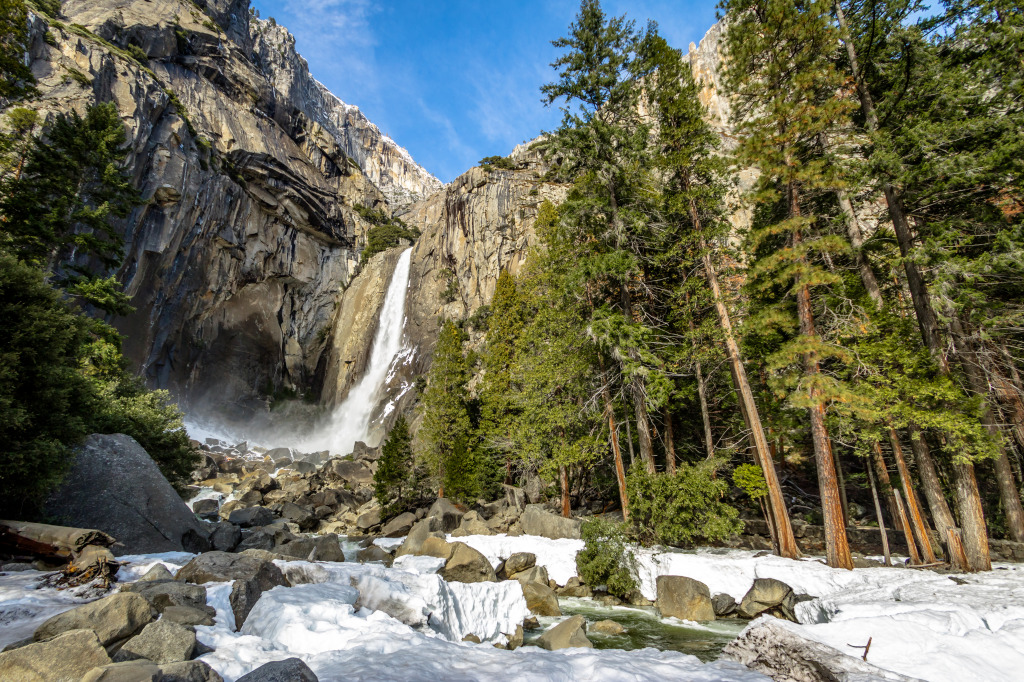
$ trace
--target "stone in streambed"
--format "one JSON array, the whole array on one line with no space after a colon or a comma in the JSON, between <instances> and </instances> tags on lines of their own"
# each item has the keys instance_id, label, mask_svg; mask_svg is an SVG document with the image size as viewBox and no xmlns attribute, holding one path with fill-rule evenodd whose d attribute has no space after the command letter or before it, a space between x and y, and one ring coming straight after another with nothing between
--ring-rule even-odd
<instances>
[{"instance_id":1,"label":"stone in streambed","mask_svg":"<svg viewBox=\"0 0 1024 682\"><path fill-rule=\"evenodd\" d=\"M94 631L98 637L101 645L107 646L135 634L153 619L150 603L141 595L129 593L117 593L91 603L80 606L50 618L37 628L33 635L35 641L46 640L67 631L85 629Z\"/></svg>"},{"instance_id":2,"label":"stone in streambed","mask_svg":"<svg viewBox=\"0 0 1024 682\"><path fill-rule=\"evenodd\" d=\"M626 629L620 624L612 620L602 620L594 623L589 626L589 630L599 633L609 635L621 635L626 633Z\"/></svg>"},{"instance_id":3,"label":"stone in streambed","mask_svg":"<svg viewBox=\"0 0 1024 682\"><path fill-rule=\"evenodd\" d=\"M715 620L715 613L711 600L709 588L702 582L683 576L662 575L657 577L657 605L663 617L674 617L682 620L699 621Z\"/></svg>"},{"instance_id":4,"label":"stone in streambed","mask_svg":"<svg viewBox=\"0 0 1024 682\"><path fill-rule=\"evenodd\" d=\"M110 664L111 660L94 631L87 629L77 629L64 632L44 642L32 643L0 654L0 679L22 682L77 682L94 667Z\"/></svg>"},{"instance_id":5,"label":"stone in streambed","mask_svg":"<svg viewBox=\"0 0 1024 682\"><path fill-rule=\"evenodd\" d=\"M543 633L537 641L537 646L552 651L560 649L581 647L586 648L593 648L593 645L586 636L586 622L583 616L575 615Z\"/></svg>"},{"instance_id":6,"label":"stone in streambed","mask_svg":"<svg viewBox=\"0 0 1024 682\"><path fill-rule=\"evenodd\" d=\"M126 642L113 658L115 662L129 661L143 659L159 664L178 662L188 660L192 657L197 642L195 633L189 627L162 619L148 625L137 635Z\"/></svg>"},{"instance_id":7,"label":"stone in streambed","mask_svg":"<svg viewBox=\"0 0 1024 682\"><path fill-rule=\"evenodd\" d=\"M783 582L772 578L757 578L742 600L737 610L737 614L743 618L753 619L763 613L795 622L797 622L794 611L796 600L795 594L790 586Z\"/></svg>"},{"instance_id":8,"label":"stone in streambed","mask_svg":"<svg viewBox=\"0 0 1024 682\"><path fill-rule=\"evenodd\" d=\"M526 602L530 611L542 616L560 616L562 615L555 592L546 585L533 582L520 582Z\"/></svg>"}]
</instances>

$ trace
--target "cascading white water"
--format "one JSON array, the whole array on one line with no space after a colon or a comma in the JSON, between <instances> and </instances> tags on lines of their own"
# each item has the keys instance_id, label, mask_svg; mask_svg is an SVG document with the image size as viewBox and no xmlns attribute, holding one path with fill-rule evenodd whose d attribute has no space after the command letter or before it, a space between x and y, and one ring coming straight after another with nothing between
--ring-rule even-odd
<instances>
[{"instance_id":1,"label":"cascading white water","mask_svg":"<svg viewBox=\"0 0 1024 682\"><path fill-rule=\"evenodd\" d=\"M409 276L412 248L401 254L394 270L379 317L378 326L373 342L370 361L366 371L356 385L352 387L343 403L337 407L325 424L318 428L316 432L296 445L297 449L305 451L329 450L334 454L348 454L356 441L365 440L369 435L373 410L381 391L388 380L389 370L402 348L405 317L405 305Z\"/></svg>"}]
</instances>

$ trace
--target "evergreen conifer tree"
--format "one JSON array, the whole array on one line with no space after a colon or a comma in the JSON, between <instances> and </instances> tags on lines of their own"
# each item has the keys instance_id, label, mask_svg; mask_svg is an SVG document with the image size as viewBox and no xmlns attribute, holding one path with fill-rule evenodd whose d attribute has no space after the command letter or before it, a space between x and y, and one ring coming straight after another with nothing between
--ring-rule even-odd
<instances>
[{"instance_id":1,"label":"evergreen conifer tree","mask_svg":"<svg viewBox=\"0 0 1024 682\"><path fill-rule=\"evenodd\" d=\"M442 325L421 403L424 415L420 433L426 457L439 485L439 497L449 496L475 500L477 485L472 465L468 464L471 424L466 404L467 400L466 384L468 379L468 371L462 348L462 333L450 319ZM456 488L455 492L449 493L452 486Z\"/></svg>"},{"instance_id":2,"label":"evergreen conifer tree","mask_svg":"<svg viewBox=\"0 0 1024 682\"><path fill-rule=\"evenodd\" d=\"M411 439L407 421L404 415L400 415L397 419L382 447L377 469L374 473L374 494L382 509L388 514L400 511L407 500L408 488L412 473L413 460L412 456Z\"/></svg>"}]
</instances>

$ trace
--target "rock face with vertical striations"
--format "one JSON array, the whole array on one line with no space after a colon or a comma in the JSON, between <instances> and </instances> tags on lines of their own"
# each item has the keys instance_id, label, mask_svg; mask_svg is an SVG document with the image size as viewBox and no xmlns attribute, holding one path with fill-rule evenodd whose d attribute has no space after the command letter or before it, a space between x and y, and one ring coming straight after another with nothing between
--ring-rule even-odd
<instances>
[{"instance_id":1,"label":"rock face with vertical striations","mask_svg":"<svg viewBox=\"0 0 1024 682\"><path fill-rule=\"evenodd\" d=\"M263 409L274 394L318 393L320 367L341 293L352 280L368 226L353 209L358 204L390 211L386 197L410 201L441 187L439 183L357 110L334 97L312 78L288 31L250 16L248 0L68 0L61 5L61 23L32 12L30 65L39 82L40 98L28 103L46 118L101 101L114 102L128 131L128 168L145 202L118 226L126 241L126 260L118 274L138 311L116 323L127 336L126 354L140 366L151 385L171 389L190 410L244 419ZM140 50L148 56L141 61L131 56Z\"/></svg>"}]
</instances>

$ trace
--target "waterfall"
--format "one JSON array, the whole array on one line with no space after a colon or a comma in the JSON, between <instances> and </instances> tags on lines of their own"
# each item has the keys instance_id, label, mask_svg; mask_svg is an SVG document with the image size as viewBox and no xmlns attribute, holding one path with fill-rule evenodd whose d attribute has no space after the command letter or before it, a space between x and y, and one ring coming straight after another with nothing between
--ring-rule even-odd
<instances>
[{"instance_id":1,"label":"waterfall","mask_svg":"<svg viewBox=\"0 0 1024 682\"><path fill-rule=\"evenodd\" d=\"M369 436L374 408L389 377L389 370L402 349L402 344L405 318L405 305L409 276L412 249L408 248L401 254L394 270L380 314L377 329L372 346L370 361L364 374L350 390L346 398L334 411L325 424L319 427L316 432L296 445L304 451L329 450L334 454L343 455L350 453L356 441L364 441Z\"/></svg>"}]
</instances>

